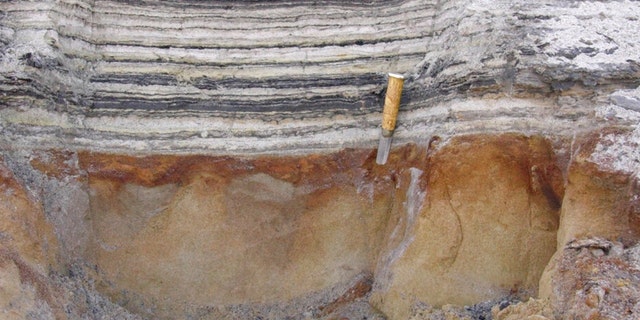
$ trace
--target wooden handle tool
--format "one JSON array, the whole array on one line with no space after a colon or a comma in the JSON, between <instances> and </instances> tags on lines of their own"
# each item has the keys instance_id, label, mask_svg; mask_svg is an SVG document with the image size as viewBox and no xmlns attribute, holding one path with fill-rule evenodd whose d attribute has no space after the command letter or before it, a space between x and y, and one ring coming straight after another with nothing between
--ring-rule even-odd
<instances>
[{"instance_id":1,"label":"wooden handle tool","mask_svg":"<svg viewBox=\"0 0 640 320\"><path fill-rule=\"evenodd\" d=\"M389 73L388 83L383 112L382 127L380 140L377 152L377 156L376 160L377 164L382 165L386 163L389 155L393 134L395 129L398 112L401 100L402 91L404 82L404 78L401 74Z\"/></svg>"}]
</instances>

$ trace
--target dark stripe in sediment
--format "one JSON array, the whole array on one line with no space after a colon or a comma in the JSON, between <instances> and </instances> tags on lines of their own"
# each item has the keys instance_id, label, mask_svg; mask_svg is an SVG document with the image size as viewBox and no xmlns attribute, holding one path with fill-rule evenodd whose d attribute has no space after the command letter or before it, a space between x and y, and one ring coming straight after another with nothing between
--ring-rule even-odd
<instances>
[{"instance_id":1,"label":"dark stripe in sediment","mask_svg":"<svg viewBox=\"0 0 640 320\"><path fill-rule=\"evenodd\" d=\"M192 111L204 111L236 113L303 113L308 116L325 116L332 113L338 113L361 114L380 109L381 101L379 96L374 94L369 94L356 98L348 98L340 96L325 96L302 99L284 99L280 98L271 100L259 101L223 99L216 99L206 100L184 97L161 100L126 98L104 96L93 100L90 104L92 109L138 110L159 111L175 111L179 110Z\"/></svg>"},{"instance_id":2,"label":"dark stripe in sediment","mask_svg":"<svg viewBox=\"0 0 640 320\"><path fill-rule=\"evenodd\" d=\"M173 86L178 84L176 77L172 75L162 74L99 74L90 78L90 82L97 83L131 84L143 86L156 85Z\"/></svg>"},{"instance_id":3,"label":"dark stripe in sediment","mask_svg":"<svg viewBox=\"0 0 640 320\"><path fill-rule=\"evenodd\" d=\"M285 76L281 77L253 79L247 78L230 78L214 79L206 77L196 78L192 85L199 89L212 89L227 88L238 89L261 88L290 89L288 88L314 88L327 87L350 86L362 86L374 84L382 84L384 81L384 74L369 73L357 75L338 75L324 76L302 77L291 77Z\"/></svg>"},{"instance_id":4,"label":"dark stripe in sediment","mask_svg":"<svg viewBox=\"0 0 640 320\"><path fill-rule=\"evenodd\" d=\"M199 89L208 90L224 88L235 89L264 88L284 89L295 88L312 88L344 86L361 86L375 84L382 84L384 81L384 74L368 73L367 74L347 75L311 76L287 76L268 78L240 78L230 77L217 79L206 77L197 78L184 84L189 84ZM178 85L178 81L175 76L166 74L100 74L91 77L90 82L94 83L129 84L144 86L154 85L171 86Z\"/></svg>"}]
</instances>

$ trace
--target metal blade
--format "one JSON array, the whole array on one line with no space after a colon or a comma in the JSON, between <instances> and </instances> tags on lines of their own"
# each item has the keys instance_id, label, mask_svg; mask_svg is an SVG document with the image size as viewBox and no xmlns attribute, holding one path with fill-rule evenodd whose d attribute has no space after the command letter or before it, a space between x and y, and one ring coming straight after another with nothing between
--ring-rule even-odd
<instances>
[{"instance_id":1,"label":"metal blade","mask_svg":"<svg viewBox=\"0 0 640 320\"><path fill-rule=\"evenodd\" d=\"M384 165L387 161L391 146L392 138L393 137L385 137L381 135L378 148L377 153L376 163L379 165Z\"/></svg>"}]
</instances>

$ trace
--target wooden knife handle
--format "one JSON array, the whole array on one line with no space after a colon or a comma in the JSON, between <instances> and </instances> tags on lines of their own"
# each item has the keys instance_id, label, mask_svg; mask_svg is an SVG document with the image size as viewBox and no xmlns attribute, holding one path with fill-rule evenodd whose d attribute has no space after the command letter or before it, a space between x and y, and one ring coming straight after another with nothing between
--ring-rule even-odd
<instances>
[{"instance_id":1,"label":"wooden knife handle","mask_svg":"<svg viewBox=\"0 0 640 320\"><path fill-rule=\"evenodd\" d=\"M400 103L404 81L404 77L399 74L389 73L388 83L385 100L382 124L383 134L391 135L395 129L396 121Z\"/></svg>"}]
</instances>

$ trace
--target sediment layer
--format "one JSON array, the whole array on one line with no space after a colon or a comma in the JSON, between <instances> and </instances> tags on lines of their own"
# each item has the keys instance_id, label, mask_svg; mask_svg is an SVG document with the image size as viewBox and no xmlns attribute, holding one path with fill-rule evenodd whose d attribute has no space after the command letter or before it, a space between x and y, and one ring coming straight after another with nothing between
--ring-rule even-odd
<instances>
[{"instance_id":1,"label":"sediment layer","mask_svg":"<svg viewBox=\"0 0 640 320\"><path fill-rule=\"evenodd\" d=\"M2 3L0 92L2 148L12 148L15 141L36 148L62 146L74 149L86 148L112 152L203 153L215 154L302 153L376 145L386 72L403 73L407 78L396 138L400 142L428 140L430 136L491 131L571 134L572 130L599 125L592 112L594 105L607 104L611 91L638 87L637 23L635 1L619 1L569 4L557 1L530 4L525 1L405 1L388 2L277 2L65 1L15 1Z\"/></svg>"}]
</instances>

